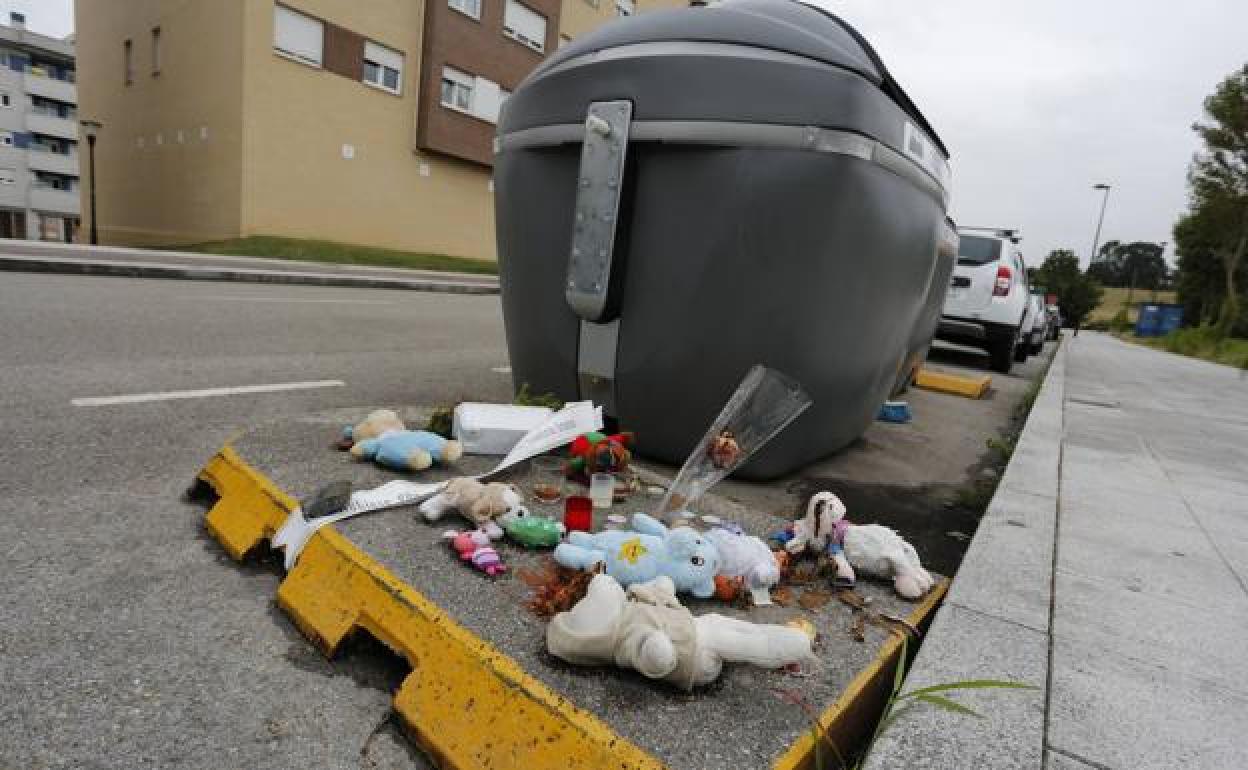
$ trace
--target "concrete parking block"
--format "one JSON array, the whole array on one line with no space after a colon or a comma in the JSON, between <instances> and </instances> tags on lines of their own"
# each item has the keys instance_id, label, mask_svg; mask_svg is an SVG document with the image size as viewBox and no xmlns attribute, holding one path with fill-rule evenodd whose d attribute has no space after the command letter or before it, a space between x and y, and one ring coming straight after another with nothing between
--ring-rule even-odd
<instances>
[{"instance_id":1,"label":"concrete parking block","mask_svg":"<svg viewBox=\"0 0 1248 770\"><path fill-rule=\"evenodd\" d=\"M924 368L917 373L914 382L915 386L924 389L974 399L982 398L989 388L992 380L988 374L974 377L957 375Z\"/></svg>"}]
</instances>

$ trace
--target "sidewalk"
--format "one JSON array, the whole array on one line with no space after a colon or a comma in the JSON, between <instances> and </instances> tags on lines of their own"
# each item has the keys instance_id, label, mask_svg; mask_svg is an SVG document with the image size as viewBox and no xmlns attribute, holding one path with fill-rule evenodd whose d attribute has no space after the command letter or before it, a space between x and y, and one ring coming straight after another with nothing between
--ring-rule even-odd
<instances>
[{"instance_id":1,"label":"sidewalk","mask_svg":"<svg viewBox=\"0 0 1248 770\"><path fill-rule=\"evenodd\" d=\"M881 737L867 767L895 767L1240 768L1248 754L1248 660L1242 649L1248 616L1248 379L1238 370L1124 343L1106 335L1087 333L1065 339L1004 479L908 677L905 689L963 679L1006 678L1038 685L1036 692L981 690L951 694L986 717L980 720L924 707L912 709Z\"/></svg>"},{"instance_id":2,"label":"sidewalk","mask_svg":"<svg viewBox=\"0 0 1248 770\"><path fill-rule=\"evenodd\" d=\"M191 280L205 280L394 289L476 294L498 294L499 288L497 276L435 271L235 256L0 239L0 271L103 275Z\"/></svg>"}]
</instances>

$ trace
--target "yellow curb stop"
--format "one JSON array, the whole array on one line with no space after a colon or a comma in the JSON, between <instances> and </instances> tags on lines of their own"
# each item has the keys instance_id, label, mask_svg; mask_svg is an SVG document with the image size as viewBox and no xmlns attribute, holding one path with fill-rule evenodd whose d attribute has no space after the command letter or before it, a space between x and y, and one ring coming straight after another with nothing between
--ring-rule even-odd
<instances>
[{"instance_id":1,"label":"yellow curb stop","mask_svg":"<svg viewBox=\"0 0 1248 770\"><path fill-rule=\"evenodd\" d=\"M979 399L986 393L991 383L991 377L987 375L972 377L962 376L925 369L920 369L914 380L915 386L932 391L962 396L973 399Z\"/></svg>"}]
</instances>

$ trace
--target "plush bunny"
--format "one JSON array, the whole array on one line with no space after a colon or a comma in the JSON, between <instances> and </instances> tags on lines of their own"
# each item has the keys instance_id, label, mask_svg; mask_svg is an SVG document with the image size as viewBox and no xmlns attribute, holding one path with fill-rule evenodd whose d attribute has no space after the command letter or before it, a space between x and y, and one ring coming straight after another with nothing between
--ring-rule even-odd
<instances>
[{"instance_id":1,"label":"plush bunny","mask_svg":"<svg viewBox=\"0 0 1248 770\"><path fill-rule=\"evenodd\" d=\"M795 522L787 531L776 536L788 552L796 555L805 552L825 553L833 559L837 570L836 585L850 588L856 581L855 569L874 576L893 579L898 594L908 599L916 599L928 591L935 581L922 567L916 550L892 529L879 525L854 525L844 518L846 507L834 493L823 491L812 496L804 518Z\"/></svg>"},{"instance_id":2,"label":"plush bunny","mask_svg":"<svg viewBox=\"0 0 1248 770\"><path fill-rule=\"evenodd\" d=\"M462 445L457 441L449 440L428 431L408 431L395 411L390 410L376 410L355 426L344 429L343 436L344 442L351 442L350 453L358 459L372 459L382 465L393 469L419 471L430 467L433 463L448 464L456 462L462 456Z\"/></svg>"},{"instance_id":3,"label":"plush bunny","mask_svg":"<svg viewBox=\"0 0 1248 770\"><path fill-rule=\"evenodd\" d=\"M716 546L721 558L720 576L741 582L749 590L755 605L762 606L771 604L770 589L779 583L781 576L779 566L770 548L759 538L745 534L738 525L726 524L714 528L705 533L706 538Z\"/></svg>"},{"instance_id":4,"label":"plush bunny","mask_svg":"<svg viewBox=\"0 0 1248 770\"><path fill-rule=\"evenodd\" d=\"M565 567L590 570L600 563L605 565L606 572L625 586L648 581L661 575L671 578L678 591L691 593L700 598L709 598L715 591L714 577L719 571L721 560L715 545L700 533L686 526L670 529L647 514L637 513L631 519L632 531L615 530L592 534L584 532L570 532L566 542L556 547L553 555L556 562Z\"/></svg>"},{"instance_id":5,"label":"plush bunny","mask_svg":"<svg viewBox=\"0 0 1248 770\"><path fill-rule=\"evenodd\" d=\"M452 548L458 553L461 560L471 562L474 567L492 577L505 573L507 569L496 550L490 544L490 537L480 530L472 530L461 532L447 531L443 536L450 541Z\"/></svg>"},{"instance_id":6,"label":"plush bunny","mask_svg":"<svg viewBox=\"0 0 1248 770\"><path fill-rule=\"evenodd\" d=\"M521 495L512 485L495 482L486 484L468 477L459 477L449 481L441 492L422 503L418 508L427 521L436 521L452 510L456 511L493 539L502 538L503 530L496 521L508 513L523 509Z\"/></svg>"},{"instance_id":7,"label":"plush bunny","mask_svg":"<svg viewBox=\"0 0 1248 770\"><path fill-rule=\"evenodd\" d=\"M806 632L790 626L755 624L715 614L695 617L677 601L675 583L666 575L632 585L626 592L612 576L600 573L592 578L586 595L571 610L557 614L547 627L547 648L550 653L570 663L581 665L613 664L635 670L652 679L662 679L684 690L715 681L725 663L741 662L774 669L812 659L812 639Z\"/></svg>"}]
</instances>

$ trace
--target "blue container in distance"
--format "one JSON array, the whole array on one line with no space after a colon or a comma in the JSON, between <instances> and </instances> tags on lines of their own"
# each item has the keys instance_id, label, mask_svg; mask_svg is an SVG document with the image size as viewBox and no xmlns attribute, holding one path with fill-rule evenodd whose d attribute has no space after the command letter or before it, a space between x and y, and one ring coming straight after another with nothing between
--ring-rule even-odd
<instances>
[{"instance_id":1,"label":"blue container in distance","mask_svg":"<svg viewBox=\"0 0 1248 770\"><path fill-rule=\"evenodd\" d=\"M1160 336L1161 306L1156 304L1146 304L1141 306L1135 328L1135 337L1153 337Z\"/></svg>"},{"instance_id":2,"label":"blue container in distance","mask_svg":"<svg viewBox=\"0 0 1248 770\"><path fill-rule=\"evenodd\" d=\"M1159 334L1163 336L1176 330L1182 325L1183 315L1183 306L1178 304L1165 304L1161 306L1159 329Z\"/></svg>"}]
</instances>

